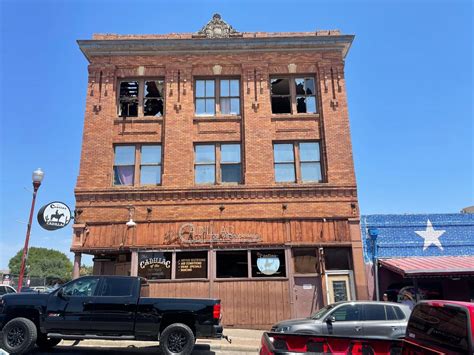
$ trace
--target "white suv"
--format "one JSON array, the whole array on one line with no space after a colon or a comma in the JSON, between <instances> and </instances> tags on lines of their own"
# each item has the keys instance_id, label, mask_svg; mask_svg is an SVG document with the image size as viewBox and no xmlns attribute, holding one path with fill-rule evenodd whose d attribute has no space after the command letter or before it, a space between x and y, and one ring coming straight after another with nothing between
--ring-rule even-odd
<instances>
[{"instance_id":1,"label":"white suv","mask_svg":"<svg viewBox=\"0 0 474 355\"><path fill-rule=\"evenodd\" d=\"M16 290L12 287L8 285L0 285L0 299L4 294L16 293Z\"/></svg>"}]
</instances>

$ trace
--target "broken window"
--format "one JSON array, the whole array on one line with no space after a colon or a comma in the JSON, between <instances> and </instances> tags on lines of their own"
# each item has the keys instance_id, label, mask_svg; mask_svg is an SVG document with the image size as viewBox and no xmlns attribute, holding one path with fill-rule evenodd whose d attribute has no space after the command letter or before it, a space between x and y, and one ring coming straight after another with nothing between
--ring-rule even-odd
<instances>
[{"instance_id":1,"label":"broken window","mask_svg":"<svg viewBox=\"0 0 474 355\"><path fill-rule=\"evenodd\" d=\"M272 109L272 113L291 113L291 97L290 92L289 79L277 78L279 79L271 79L271 95Z\"/></svg>"},{"instance_id":2,"label":"broken window","mask_svg":"<svg viewBox=\"0 0 474 355\"><path fill-rule=\"evenodd\" d=\"M139 79L135 80L126 80L120 82L119 97L119 104L118 108L120 117L143 117L145 116L160 117L164 115L164 104L165 96L164 91L165 85L163 79Z\"/></svg>"},{"instance_id":3,"label":"broken window","mask_svg":"<svg viewBox=\"0 0 474 355\"><path fill-rule=\"evenodd\" d=\"M316 113L316 103L314 85L314 78L295 78L296 104L298 113Z\"/></svg>"},{"instance_id":4,"label":"broken window","mask_svg":"<svg viewBox=\"0 0 474 355\"><path fill-rule=\"evenodd\" d=\"M163 90L164 86L164 80L152 80L150 81L145 81L144 86L144 93L143 106L144 116L163 116L164 100Z\"/></svg>"},{"instance_id":5,"label":"broken window","mask_svg":"<svg viewBox=\"0 0 474 355\"><path fill-rule=\"evenodd\" d=\"M124 81L120 83L119 112L120 117L138 117L138 104L139 86L138 81Z\"/></svg>"},{"instance_id":6,"label":"broken window","mask_svg":"<svg viewBox=\"0 0 474 355\"><path fill-rule=\"evenodd\" d=\"M317 113L316 95L315 86L315 79L312 77L291 77L289 78L271 78L270 82L271 90L271 95L272 113L275 114L300 113Z\"/></svg>"}]
</instances>

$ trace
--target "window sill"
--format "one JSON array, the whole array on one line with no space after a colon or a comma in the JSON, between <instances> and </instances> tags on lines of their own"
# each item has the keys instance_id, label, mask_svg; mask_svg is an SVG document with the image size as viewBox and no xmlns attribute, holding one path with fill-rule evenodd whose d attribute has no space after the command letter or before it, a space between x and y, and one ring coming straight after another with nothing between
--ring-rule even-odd
<instances>
[{"instance_id":1,"label":"window sill","mask_svg":"<svg viewBox=\"0 0 474 355\"><path fill-rule=\"evenodd\" d=\"M278 186L286 187L284 186L320 186L327 183L322 181L320 182L276 182L274 183Z\"/></svg>"},{"instance_id":2,"label":"window sill","mask_svg":"<svg viewBox=\"0 0 474 355\"><path fill-rule=\"evenodd\" d=\"M231 115L227 116L195 116L193 119L194 122L237 122L241 121L241 116L239 115Z\"/></svg>"},{"instance_id":3,"label":"window sill","mask_svg":"<svg viewBox=\"0 0 474 355\"><path fill-rule=\"evenodd\" d=\"M254 277L248 278L250 277L244 278L241 277L237 278L217 278L212 281L217 282L228 282L237 281L239 282L246 281L288 281L288 277Z\"/></svg>"},{"instance_id":4,"label":"window sill","mask_svg":"<svg viewBox=\"0 0 474 355\"><path fill-rule=\"evenodd\" d=\"M271 120L274 121L286 121L290 120L297 121L299 120L304 121L316 120L320 118L320 115L317 113L313 114L272 114L271 116Z\"/></svg>"},{"instance_id":5,"label":"window sill","mask_svg":"<svg viewBox=\"0 0 474 355\"><path fill-rule=\"evenodd\" d=\"M157 117L146 117L143 116L139 117L119 117L115 119L114 118L114 123L162 123L163 121L163 116Z\"/></svg>"}]
</instances>

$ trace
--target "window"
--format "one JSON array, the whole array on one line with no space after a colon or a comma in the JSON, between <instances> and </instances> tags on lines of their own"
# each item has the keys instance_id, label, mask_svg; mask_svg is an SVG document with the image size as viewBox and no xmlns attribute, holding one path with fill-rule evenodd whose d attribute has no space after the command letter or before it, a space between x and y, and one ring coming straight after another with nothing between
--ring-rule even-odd
<instances>
[{"instance_id":1,"label":"window","mask_svg":"<svg viewBox=\"0 0 474 355\"><path fill-rule=\"evenodd\" d=\"M146 116L159 117L164 115L164 80L160 79L145 79L143 80L129 80L120 82L118 113L120 117L137 117Z\"/></svg>"},{"instance_id":2,"label":"window","mask_svg":"<svg viewBox=\"0 0 474 355\"><path fill-rule=\"evenodd\" d=\"M372 304L373 305L366 304L365 306L364 304L365 312L365 320L368 321L375 321L386 320L385 308L384 305Z\"/></svg>"},{"instance_id":3,"label":"window","mask_svg":"<svg viewBox=\"0 0 474 355\"><path fill-rule=\"evenodd\" d=\"M240 184L242 180L241 163L241 159L240 144L231 143L229 144L199 144L195 145L195 184L232 183ZM220 157L220 159L216 159L216 157Z\"/></svg>"},{"instance_id":4,"label":"window","mask_svg":"<svg viewBox=\"0 0 474 355\"><path fill-rule=\"evenodd\" d=\"M321 167L319 143L317 142L292 142L290 143L274 143L274 159L275 181L278 182L299 182L303 183L308 182L322 182L322 171Z\"/></svg>"},{"instance_id":5,"label":"window","mask_svg":"<svg viewBox=\"0 0 474 355\"><path fill-rule=\"evenodd\" d=\"M114 185L134 185L135 154L135 146L115 146L114 172Z\"/></svg>"},{"instance_id":6,"label":"window","mask_svg":"<svg viewBox=\"0 0 474 355\"><path fill-rule=\"evenodd\" d=\"M405 317L403 311L397 306L385 306L387 316L387 320L401 320L405 319Z\"/></svg>"},{"instance_id":7,"label":"window","mask_svg":"<svg viewBox=\"0 0 474 355\"><path fill-rule=\"evenodd\" d=\"M161 145L119 145L114 148L115 153L114 162L114 186L133 186L135 183L135 175L139 174L140 185L157 185L161 184L161 175L162 171L161 166L161 158L162 154L161 149ZM139 168L136 173L136 162L139 162Z\"/></svg>"},{"instance_id":8,"label":"window","mask_svg":"<svg viewBox=\"0 0 474 355\"><path fill-rule=\"evenodd\" d=\"M251 250L252 273L252 277L286 277L286 272L285 255L284 250Z\"/></svg>"},{"instance_id":9,"label":"window","mask_svg":"<svg viewBox=\"0 0 474 355\"><path fill-rule=\"evenodd\" d=\"M248 262L247 251L216 251L216 278L248 278Z\"/></svg>"},{"instance_id":10,"label":"window","mask_svg":"<svg viewBox=\"0 0 474 355\"><path fill-rule=\"evenodd\" d=\"M359 321L360 319L360 306L358 305L343 305L331 313L331 316L335 318L335 321L339 322L344 321Z\"/></svg>"},{"instance_id":11,"label":"window","mask_svg":"<svg viewBox=\"0 0 474 355\"><path fill-rule=\"evenodd\" d=\"M351 257L351 253L349 248L324 248L325 269L330 270L352 270L351 264L352 266Z\"/></svg>"},{"instance_id":12,"label":"window","mask_svg":"<svg viewBox=\"0 0 474 355\"><path fill-rule=\"evenodd\" d=\"M138 276L151 280L167 279L171 279L172 261L172 252L142 252L138 254Z\"/></svg>"},{"instance_id":13,"label":"window","mask_svg":"<svg viewBox=\"0 0 474 355\"><path fill-rule=\"evenodd\" d=\"M176 279L195 278L207 278L207 273L208 265L207 261L208 257L208 252L204 251L198 252L194 251L192 252L180 252L176 253Z\"/></svg>"},{"instance_id":14,"label":"window","mask_svg":"<svg viewBox=\"0 0 474 355\"><path fill-rule=\"evenodd\" d=\"M315 249L293 249L294 269L296 274L310 274L318 272L318 258Z\"/></svg>"},{"instance_id":15,"label":"window","mask_svg":"<svg viewBox=\"0 0 474 355\"><path fill-rule=\"evenodd\" d=\"M313 77L302 77L288 77L270 78L271 93L271 99L272 113L277 114L306 113L317 113L316 95L315 86L315 81Z\"/></svg>"},{"instance_id":16,"label":"window","mask_svg":"<svg viewBox=\"0 0 474 355\"><path fill-rule=\"evenodd\" d=\"M161 182L161 145L145 145L141 147L140 182L141 185L159 185Z\"/></svg>"},{"instance_id":17,"label":"window","mask_svg":"<svg viewBox=\"0 0 474 355\"><path fill-rule=\"evenodd\" d=\"M299 143L300 166L301 170L301 180L304 182L320 182L322 179L321 172L319 143L313 142L308 142L306 143Z\"/></svg>"},{"instance_id":18,"label":"window","mask_svg":"<svg viewBox=\"0 0 474 355\"><path fill-rule=\"evenodd\" d=\"M133 288L135 280L133 279L117 277L118 278L103 278L103 284L99 296L118 296L116 297L123 296L121 297L127 296L131 296L133 293Z\"/></svg>"},{"instance_id":19,"label":"window","mask_svg":"<svg viewBox=\"0 0 474 355\"><path fill-rule=\"evenodd\" d=\"M95 290L99 282L99 278L83 278L73 281L63 287L63 294L66 296L92 296L95 294Z\"/></svg>"},{"instance_id":20,"label":"window","mask_svg":"<svg viewBox=\"0 0 474 355\"><path fill-rule=\"evenodd\" d=\"M275 181L278 182L296 182L295 167L295 157L293 144L274 144L274 159Z\"/></svg>"},{"instance_id":21,"label":"window","mask_svg":"<svg viewBox=\"0 0 474 355\"><path fill-rule=\"evenodd\" d=\"M442 351L451 354L467 354L472 352L470 346L469 335L471 330L469 323L468 311L454 306L447 306L441 307L424 304L420 304L416 306L411 314L406 333L408 338L416 339L417 343L421 345L429 345L431 348L436 347Z\"/></svg>"},{"instance_id":22,"label":"window","mask_svg":"<svg viewBox=\"0 0 474 355\"><path fill-rule=\"evenodd\" d=\"M240 115L240 83L238 79L201 79L195 81L195 109L196 115L203 116L215 116L216 114L221 115Z\"/></svg>"}]
</instances>

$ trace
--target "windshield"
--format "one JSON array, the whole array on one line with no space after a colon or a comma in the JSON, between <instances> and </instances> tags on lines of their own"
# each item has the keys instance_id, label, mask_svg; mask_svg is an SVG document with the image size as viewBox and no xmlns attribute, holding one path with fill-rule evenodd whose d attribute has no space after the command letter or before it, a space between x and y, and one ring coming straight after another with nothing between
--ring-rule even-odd
<instances>
[{"instance_id":1,"label":"windshield","mask_svg":"<svg viewBox=\"0 0 474 355\"><path fill-rule=\"evenodd\" d=\"M334 306L335 305L327 305L316 312L312 314L310 318L313 319L319 319L321 318L329 312Z\"/></svg>"}]
</instances>

